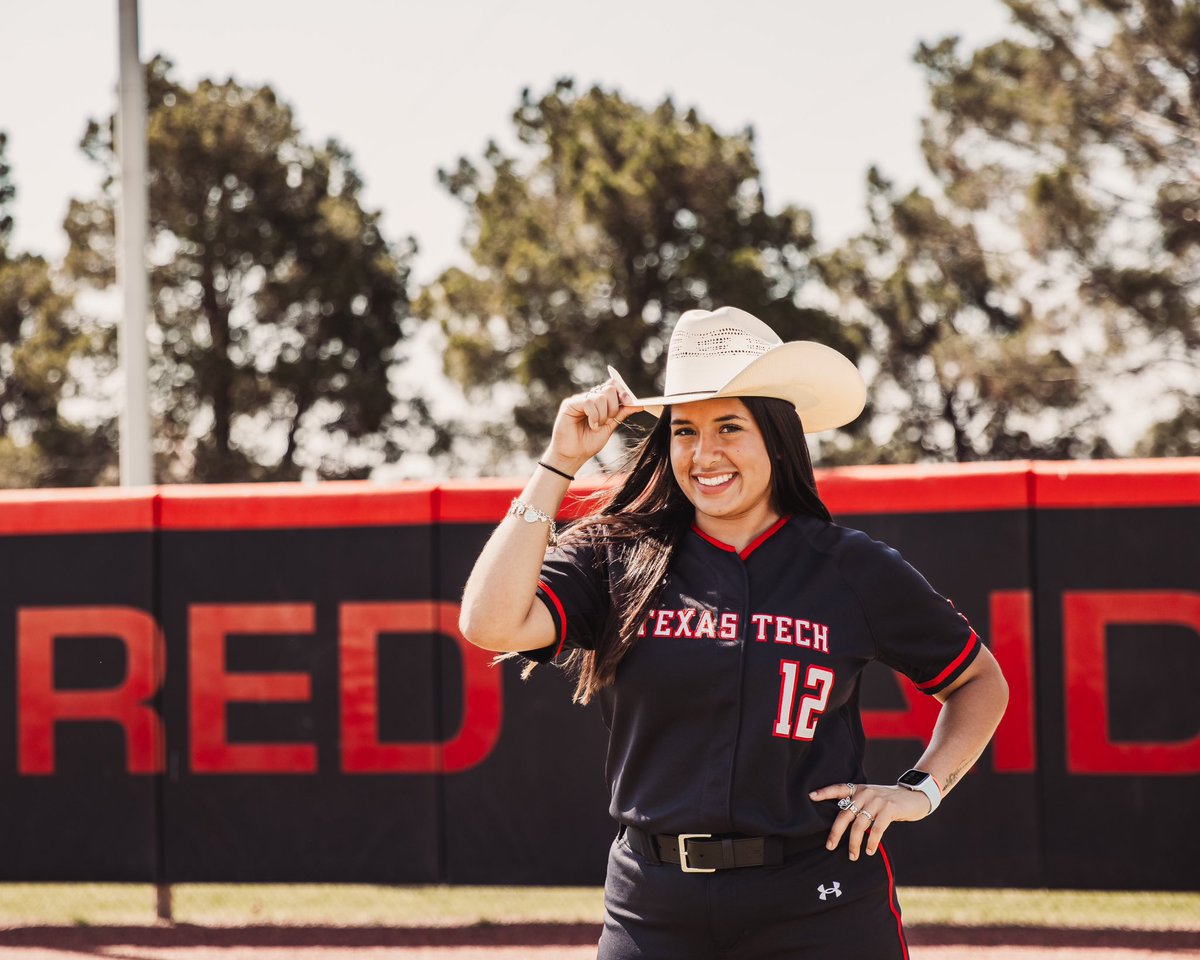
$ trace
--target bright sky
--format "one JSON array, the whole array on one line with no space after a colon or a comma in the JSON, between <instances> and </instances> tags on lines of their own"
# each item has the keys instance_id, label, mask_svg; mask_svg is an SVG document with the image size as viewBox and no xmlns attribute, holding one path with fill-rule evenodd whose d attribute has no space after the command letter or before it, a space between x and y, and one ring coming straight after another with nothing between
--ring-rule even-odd
<instances>
[{"instance_id":1,"label":"bright sky","mask_svg":"<svg viewBox=\"0 0 1200 960\"><path fill-rule=\"evenodd\" d=\"M1001 0L738 0L607 0L603 4L539 0L337 0L141 0L141 57L162 53L175 63L179 81L231 77L247 85L268 84L293 107L304 136L315 143L333 135L350 150L365 181L366 206L383 212L383 232L394 240L413 234L420 244L413 279L426 283L452 262L467 263L460 244L466 213L437 183L436 172L464 155L479 157L489 138L513 149L510 118L524 86L543 94L563 75L583 86L599 83L649 107L668 95L727 133L753 127L770 210L792 202L814 211L819 242L830 247L863 227L866 168L875 163L902 188L928 181L919 149L920 118L926 110L927 87L911 58L918 42L957 34L969 50L1011 31ZM101 176L78 148L88 117L105 118L116 109L118 0L44 0L4 5L4 50L0 58L0 128L9 134L8 157L17 191L14 248L59 258L67 247L61 225L70 198L94 195ZM471 404L440 376L440 333L428 325L408 345L411 359L392 378L428 396L437 416L462 416ZM87 308L114 315L120 304L111 297Z\"/></svg>"},{"instance_id":2,"label":"bright sky","mask_svg":"<svg viewBox=\"0 0 1200 960\"><path fill-rule=\"evenodd\" d=\"M602 4L538 0L483 3L466 0L141 0L141 52L144 60L161 51L177 64L177 78L189 83L206 76L272 86L294 108L304 134L315 142L334 135L351 150L366 182L366 203L384 212L383 231L393 238L414 234L421 245L415 279L426 282L450 262L461 261L462 208L437 185L435 172L464 154L478 156L489 137L511 145L510 118L523 86L544 93L560 75L612 87L648 106L668 94L728 133L753 125L771 209L792 201L815 211L818 236L826 245L840 240L865 224L863 180L868 165L875 162L903 186L920 181L919 118L925 108L925 85L910 57L918 41L958 33L973 47L1004 31L1008 15L999 0L860 0L849 4L814 0L607 0ZM58 257L66 248L61 226L69 197L94 194L100 176L77 148L88 117L104 118L116 108L117 0L46 0L4 5L4 51L0 59L0 128L9 134L8 155L17 189L15 247Z\"/></svg>"}]
</instances>

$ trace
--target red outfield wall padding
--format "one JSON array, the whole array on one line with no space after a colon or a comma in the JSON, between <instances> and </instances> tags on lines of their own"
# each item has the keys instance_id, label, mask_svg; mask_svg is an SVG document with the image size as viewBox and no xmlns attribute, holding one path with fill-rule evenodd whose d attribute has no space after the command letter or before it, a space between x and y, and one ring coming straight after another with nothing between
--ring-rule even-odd
<instances>
[{"instance_id":1,"label":"red outfield wall padding","mask_svg":"<svg viewBox=\"0 0 1200 960\"><path fill-rule=\"evenodd\" d=\"M816 475L821 495L833 513L855 514L1021 509L1029 504L1030 464L1025 462L1005 463L886 466L818 469ZM523 488L525 478L478 481L454 481L440 485L440 521L454 523L499 522L511 500ZM567 518L582 515L587 505L582 499L615 483L615 479L587 475L571 485L570 493L560 515Z\"/></svg>"},{"instance_id":2,"label":"red outfield wall padding","mask_svg":"<svg viewBox=\"0 0 1200 960\"><path fill-rule=\"evenodd\" d=\"M448 481L439 485L437 519L443 523L483 523L496 524L503 518L513 498L519 495L528 478L498 478L481 480ZM607 487L611 479L600 476L585 476L572 483L558 516L562 518L579 517L587 512L587 498Z\"/></svg>"},{"instance_id":3,"label":"red outfield wall padding","mask_svg":"<svg viewBox=\"0 0 1200 960\"><path fill-rule=\"evenodd\" d=\"M37 534L147 532L155 527L154 507L157 488L109 488L0 491L0 536Z\"/></svg>"},{"instance_id":4,"label":"red outfield wall padding","mask_svg":"<svg viewBox=\"0 0 1200 960\"><path fill-rule=\"evenodd\" d=\"M147 488L80 488L0 492L0 535L220 529L294 529L348 526L381 526L444 523L497 523L525 483L525 477L424 483L407 482L387 486L364 480L303 484L172 485ZM1021 461L990 463L819 468L816 472L821 495L834 514L920 513L1052 508L1200 505L1200 457L1188 458L1078 462ZM585 499L615 481L593 474L573 483L560 514L564 519L584 514L589 506Z\"/></svg>"},{"instance_id":5,"label":"red outfield wall padding","mask_svg":"<svg viewBox=\"0 0 1200 960\"><path fill-rule=\"evenodd\" d=\"M997 463L914 465L834 468L816 471L818 487L823 500L834 514L852 514L946 512L1022 509L1029 504L1029 463L1024 461Z\"/></svg>"},{"instance_id":6,"label":"red outfield wall padding","mask_svg":"<svg viewBox=\"0 0 1200 960\"><path fill-rule=\"evenodd\" d=\"M1086 462L1036 462L1031 464L1033 481L1031 506L1041 508L1185 506L1200 505L1200 457Z\"/></svg>"},{"instance_id":7,"label":"red outfield wall padding","mask_svg":"<svg viewBox=\"0 0 1200 960\"><path fill-rule=\"evenodd\" d=\"M407 483L388 487L368 481L340 481L317 484L259 484L166 486L158 488L159 528L172 530L227 529L283 529L354 526L381 526L427 524L434 521L436 487L431 484Z\"/></svg>"}]
</instances>

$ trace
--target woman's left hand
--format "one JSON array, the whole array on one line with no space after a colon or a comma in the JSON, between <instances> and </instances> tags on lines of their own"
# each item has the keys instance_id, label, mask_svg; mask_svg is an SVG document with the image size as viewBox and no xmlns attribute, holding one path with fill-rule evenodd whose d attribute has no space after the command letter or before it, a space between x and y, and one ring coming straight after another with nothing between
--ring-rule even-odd
<instances>
[{"instance_id":1,"label":"woman's left hand","mask_svg":"<svg viewBox=\"0 0 1200 960\"><path fill-rule=\"evenodd\" d=\"M825 787L809 793L812 800L835 802L850 798L850 805L840 810L834 822L826 844L827 849L834 850L848 831L849 858L856 861L864 845L867 855L875 855L884 833L893 822L908 822L921 820L930 814L930 800L922 793L895 786L843 783Z\"/></svg>"}]
</instances>

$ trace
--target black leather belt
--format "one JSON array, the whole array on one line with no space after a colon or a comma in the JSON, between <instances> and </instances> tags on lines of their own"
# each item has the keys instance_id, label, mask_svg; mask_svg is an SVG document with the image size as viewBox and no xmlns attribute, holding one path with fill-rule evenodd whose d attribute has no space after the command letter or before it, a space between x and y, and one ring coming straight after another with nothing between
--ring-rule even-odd
<instances>
[{"instance_id":1,"label":"black leather belt","mask_svg":"<svg viewBox=\"0 0 1200 960\"><path fill-rule=\"evenodd\" d=\"M710 834L652 834L633 826L626 826L623 832L632 850L653 862L679 865L683 872L711 872L715 870L780 864L784 856L821 846L825 838L824 834L801 837L766 836L762 837L714 837Z\"/></svg>"}]
</instances>

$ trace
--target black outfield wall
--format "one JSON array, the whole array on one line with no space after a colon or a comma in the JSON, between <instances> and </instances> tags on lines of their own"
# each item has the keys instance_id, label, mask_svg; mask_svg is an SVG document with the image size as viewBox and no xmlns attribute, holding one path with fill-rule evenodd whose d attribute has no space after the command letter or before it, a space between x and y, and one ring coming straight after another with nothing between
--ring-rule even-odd
<instances>
[{"instance_id":1,"label":"black outfield wall","mask_svg":"<svg viewBox=\"0 0 1200 960\"><path fill-rule=\"evenodd\" d=\"M604 782L605 731L597 709L572 707L566 678L548 666L522 682L518 662L496 666L457 633L457 601L474 558L520 483L494 482L384 487L363 483L19 492L0 495L0 649L10 669L0 674L0 785L9 815L0 827L0 879L599 884L611 836ZM993 744L934 818L888 832L900 884L1196 889L1200 838L1177 818L1200 804L1200 458L1182 460L853 469L818 472L822 493L838 520L894 545L970 620L1006 670L1012 702ZM862 693L870 778L889 783L918 756L936 718L937 703L885 668L870 668Z\"/></svg>"}]
</instances>

